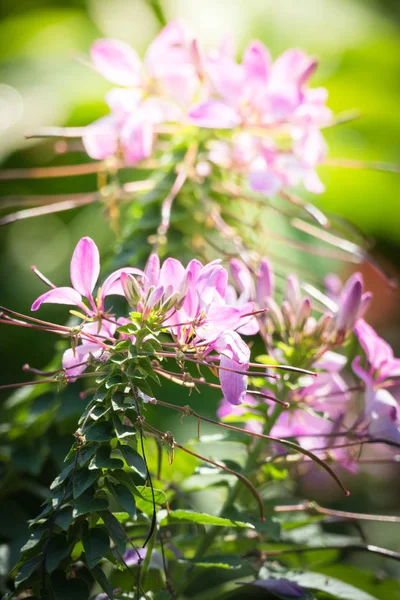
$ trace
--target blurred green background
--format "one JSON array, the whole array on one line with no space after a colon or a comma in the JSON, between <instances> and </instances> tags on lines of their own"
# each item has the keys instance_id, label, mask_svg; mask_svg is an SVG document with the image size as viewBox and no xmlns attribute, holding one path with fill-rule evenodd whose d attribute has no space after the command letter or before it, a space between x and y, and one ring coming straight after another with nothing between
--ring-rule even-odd
<instances>
[{"instance_id":1,"label":"blurred green background","mask_svg":"<svg viewBox=\"0 0 400 600\"><path fill-rule=\"evenodd\" d=\"M260 38L276 56L288 47L299 47L320 58L320 66L311 83L328 87L330 97L329 105L337 113L354 109L360 112L361 118L331 129L326 134L331 157L400 163L400 3L395 0L203 0L161 0L167 18L181 17L188 22L206 47L215 44L226 32L235 39L240 52L251 38ZM148 0L2 0L0 10L0 168L30 167L86 161L83 154L56 155L53 144L24 140L24 134L45 126L86 125L107 111L102 97L109 86L103 79L76 59L87 56L91 43L98 37L116 37L134 45L141 54L160 28ZM29 270L33 263L58 285L67 285L70 255L78 239L84 235L92 236L106 258L115 239L99 204L63 213L20 221L0 230L0 263L1 273L0 304L27 313L33 300L43 291L43 285ZM365 233L375 239L375 255L395 277L399 270L400 230L400 174L324 166L319 170L328 190L315 202L323 208L351 220ZM30 378L20 368L26 362L40 368L50 360L54 342L51 336L2 326L0 354L2 384ZM1 181L0 208L2 215L8 210L1 198L8 195L49 194L90 191L97 188L95 175L65 179ZM371 319L400 352L398 293L390 291L371 269L363 268L369 286L376 293ZM394 483L370 486L370 478L361 473L357 485L361 493L345 507L379 512L400 510ZM369 537L376 543L400 549L398 529L371 524ZM62 307L45 307L43 318L65 320L66 310ZM214 414L216 397L205 410ZM374 477L385 477L384 469L375 470ZM398 480L398 470L390 473Z\"/></svg>"}]
</instances>

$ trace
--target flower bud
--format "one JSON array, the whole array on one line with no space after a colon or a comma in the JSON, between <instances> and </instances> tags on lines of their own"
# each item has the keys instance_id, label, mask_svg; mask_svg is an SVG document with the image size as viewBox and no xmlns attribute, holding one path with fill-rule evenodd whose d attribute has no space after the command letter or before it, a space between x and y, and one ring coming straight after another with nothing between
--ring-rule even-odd
<instances>
[{"instance_id":1,"label":"flower bud","mask_svg":"<svg viewBox=\"0 0 400 600\"><path fill-rule=\"evenodd\" d=\"M279 331L283 331L285 327L283 316L281 310L275 300L271 297L266 298L266 308L268 308L267 317L267 322L269 322L273 325L273 329L275 329Z\"/></svg>"},{"instance_id":2,"label":"flower bud","mask_svg":"<svg viewBox=\"0 0 400 600\"><path fill-rule=\"evenodd\" d=\"M237 259L232 259L230 262L230 268L232 276L237 288L241 294L244 293L247 298L254 298L254 285L252 276L249 270L245 264L241 260Z\"/></svg>"},{"instance_id":3,"label":"flower bud","mask_svg":"<svg viewBox=\"0 0 400 600\"><path fill-rule=\"evenodd\" d=\"M299 307L301 300L301 293L300 284L298 279L296 275L292 274L287 277L287 284L285 292L285 298L289 303L293 311L297 311Z\"/></svg>"},{"instance_id":4,"label":"flower bud","mask_svg":"<svg viewBox=\"0 0 400 600\"><path fill-rule=\"evenodd\" d=\"M142 293L140 286L136 279L132 274L126 273L121 273L120 279L122 287L125 297L130 305L130 306L135 307L141 299Z\"/></svg>"},{"instance_id":5,"label":"flower bud","mask_svg":"<svg viewBox=\"0 0 400 600\"><path fill-rule=\"evenodd\" d=\"M309 297L305 297L301 302L298 309L296 316L296 330L300 330L304 328L305 324L311 315L312 309L311 301Z\"/></svg>"},{"instance_id":6,"label":"flower bud","mask_svg":"<svg viewBox=\"0 0 400 600\"><path fill-rule=\"evenodd\" d=\"M284 300L281 306L281 311L285 327L288 333L292 333L294 331L296 322L296 318L291 306L288 301Z\"/></svg>"},{"instance_id":7,"label":"flower bud","mask_svg":"<svg viewBox=\"0 0 400 600\"><path fill-rule=\"evenodd\" d=\"M267 298L273 296L274 290L274 274L272 269L269 263L265 257L261 259L258 273L256 279L256 296L257 302L260 308L265 308L267 305Z\"/></svg>"},{"instance_id":8,"label":"flower bud","mask_svg":"<svg viewBox=\"0 0 400 600\"><path fill-rule=\"evenodd\" d=\"M359 314L363 296L363 282L362 277L358 272L349 278L342 291L339 302L339 308L336 319L336 330L340 336L344 336L353 329L354 326Z\"/></svg>"}]
</instances>

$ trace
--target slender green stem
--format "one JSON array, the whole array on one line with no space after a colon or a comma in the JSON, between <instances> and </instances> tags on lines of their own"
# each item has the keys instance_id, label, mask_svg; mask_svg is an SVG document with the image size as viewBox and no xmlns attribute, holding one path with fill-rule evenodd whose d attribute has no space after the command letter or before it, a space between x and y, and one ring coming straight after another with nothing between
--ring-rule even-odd
<instances>
[{"instance_id":1,"label":"slender green stem","mask_svg":"<svg viewBox=\"0 0 400 600\"><path fill-rule=\"evenodd\" d=\"M151 8L157 20L162 27L165 27L167 23L167 20L162 7L159 0L148 0Z\"/></svg>"},{"instance_id":2,"label":"slender green stem","mask_svg":"<svg viewBox=\"0 0 400 600\"><path fill-rule=\"evenodd\" d=\"M153 533L148 542L147 547L147 552L140 570L140 584L144 591L145 587L151 558L152 552L154 547L157 534L157 528L154 528Z\"/></svg>"}]
</instances>

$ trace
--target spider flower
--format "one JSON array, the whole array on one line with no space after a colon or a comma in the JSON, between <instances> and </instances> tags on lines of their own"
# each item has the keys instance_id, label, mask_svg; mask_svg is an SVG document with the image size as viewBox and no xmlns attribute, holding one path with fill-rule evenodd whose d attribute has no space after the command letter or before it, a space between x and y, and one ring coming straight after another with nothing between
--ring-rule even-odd
<instances>
[{"instance_id":1,"label":"spider flower","mask_svg":"<svg viewBox=\"0 0 400 600\"><path fill-rule=\"evenodd\" d=\"M91 318L99 318L104 311L104 302L106 297L110 295L124 295L120 279L122 272L143 276L143 271L137 268L127 267L114 272L106 278L103 284L98 290L95 298L93 294L100 272L100 261L98 248L93 240L88 237L83 237L76 246L70 263L70 275L72 287L54 287L38 297L32 305L31 310L36 312L44 303L63 304L75 306L86 315ZM83 297L88 301L89 306L83 302Z\"/></svg>"}]
</instances>

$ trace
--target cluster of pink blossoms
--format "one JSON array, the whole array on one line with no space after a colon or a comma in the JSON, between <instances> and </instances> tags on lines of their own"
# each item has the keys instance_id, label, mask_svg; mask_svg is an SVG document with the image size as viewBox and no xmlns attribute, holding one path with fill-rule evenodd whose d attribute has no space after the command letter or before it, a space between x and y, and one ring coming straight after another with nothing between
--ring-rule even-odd
<instances>
[{"instance_id":1,"label":"cluster of pink blossoms","mask_svg":"<svg viewBox=\"0 0 400 600\"><path fill-rule=\"evenodd\" d=\"M225 299L228 281L228 273L218 260L203 266L198 260L192 260L185 269L177 259L168 258L161 267L157 254L151 255L144 271L130 267L122 268L111 274L93 297L100 270L99 252L94 241L87 237L78 242L71 261L71 277L72 287L55 287L49 282L51 289L39 297L32 305L32 310L38 310L44 302L77 306L84 320L78 331L80 343L65 351L62 364L68 379L75 380L93 360L107 360L111 348L121 336L118 332L118 327L129 323L128 312L118 318L105 308L105 297L112 295L126 296L132 307L146 320L153 315L157 316L163 328L171 333L179 349L195 352L211 364L216 354L219 358L220 383L225 399L232 404L241 404L247 389L246 373L250 357L249 349L236 330L250 321L254 303L249 302L239 307L228 305Z\"/></svg>"},{"instance_id":2,"label":"cluster of pink blossoms","mask_svg":"<svg viewBox=\"0 0 400 600\"><path fill-rule=\"evenodd\" d=\"M318 377L303 376L299 380L299 387L288 394L293 408L282 412L272 430L272 435L281 438L296 438L303 447L315 451L327 451L349 469L356 469L356 463L347 447L348 435L377 438L400 443L400 404L396 396L400 388L400 359L394 358L393 349L362 319L372 299L371 293L365 291L361 274L354 273L343 287L337 275L327 277L327 303L330 309L323 311L318 320L314 316L316 312L311 296L303 296L298 277L289 274L281 301L276 300L274 274L267 259L263 258L254 279L248 268L238 259L231 260L231 273L236 287L229 290L231 301L240 305L254 299L256 308L269 308L265 315L252 318L250 335L258 330L265 341L268 354L280 362L286 362L281 341L296 352L303 347L310 349L309 363L301 365L318 371ZM263 428L262 415L265 411L257 398L247 395L242 406L232 406L223 399L218 410L218 417L232 420L236 416L247 415L246 428L261 433ZM337 352L354 332L365 354L359 353L350 365L346 356ZM357 377L355 389L363 393L365 403L360 414L354 416L353 394L354 380L350 383L350 367ZM321 294L319 300L325 300Z\"/></svg>"},{"instance_id":3,"label":"cluster of pink blossoms","mask_svg":"<svg viewBox=\"0 0 400 600\"><path fill-rule=\"evenodd\" d=\"M309 89L308 82L317 65L316 60L298 49L287 50L273 62L267 48L259 41L250 42L244 52L241 63L237 62L232 44L226 38L215 51L203 52L189 30L179 21L173 21L165 27L150 45L142 62L133 48L120 41L100 38L91 48L91 57L94 68L109 81L121 87L112 89L105 98L111 113L86 128L83 140L86 149L91 158L102 159L117 155L122 157L127 165L133 165L153 154L162 124L177 124L193 138L192 126L203 129L211 132L205 136L205 152L202 156L202 173L205 161L244 175L253 189L267 195L277 194L281 189L303 184L310 192L319 193L325 189L314 168L324 160L327 149L320 129L332 122L332 112L326 107L327 91L322 88Z\"/></svg>"}]
</instances>

